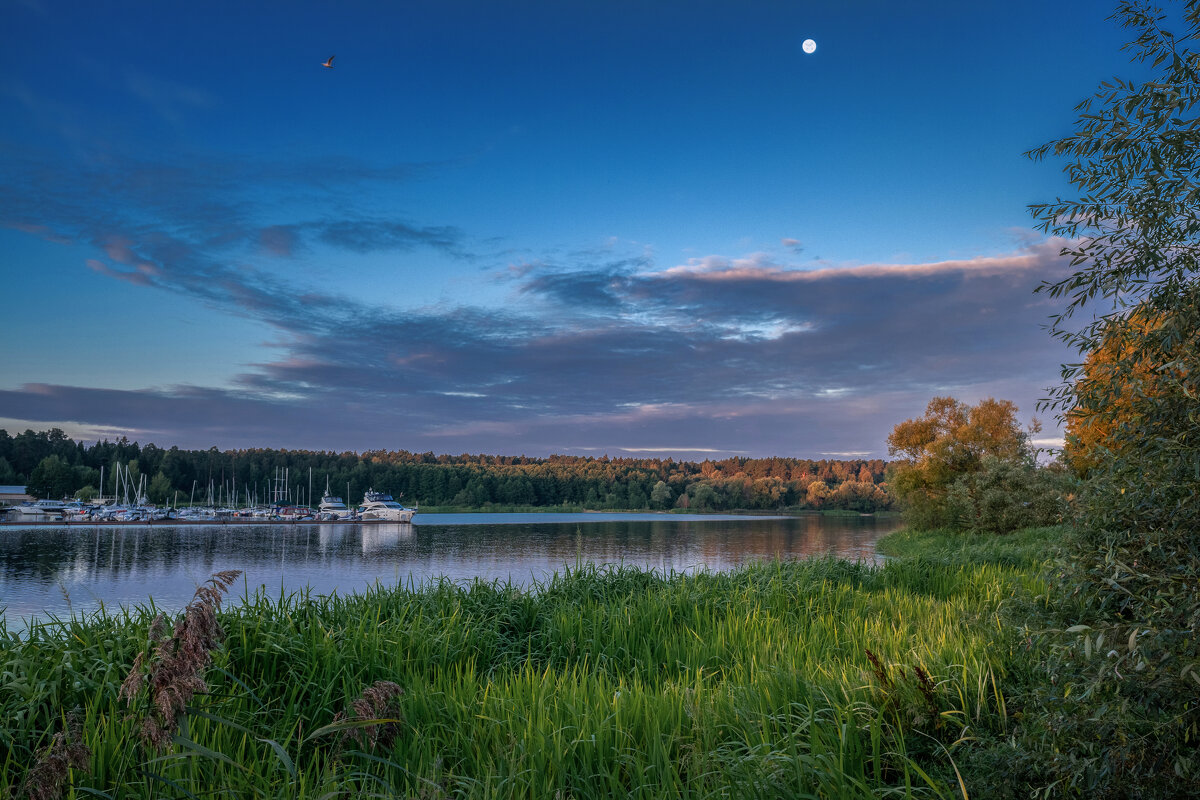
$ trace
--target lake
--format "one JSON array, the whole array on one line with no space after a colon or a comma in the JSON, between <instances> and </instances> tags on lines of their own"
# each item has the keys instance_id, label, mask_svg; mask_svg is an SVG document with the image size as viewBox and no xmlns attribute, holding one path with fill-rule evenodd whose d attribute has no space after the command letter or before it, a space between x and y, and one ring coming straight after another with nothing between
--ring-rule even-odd
<instances>
[{"instance_id":1,"label":"lake","mask_svg":"<svg viewBox=\"0 0 1200 800\"><path fill-rule=\"evenodd\" d=\"M379 583L417 585L442 576L458 582L479 578L527 585L578 563L623 564L661 571L726 570L747 561L776 558L793 559L828 554L851 560L876 560L875 540L902 525L898 518L818 516L776 517L588 513L582 514L420 514L414 524L345 524L171 525L167 523L102 526L83 524L0 528L0 607L10 630L21 630L30 619L147 603L150 597L160 609L177 610L186 605L197 586L218 570L239 569L244 573L237 595L262 587L273 596L309 588L316 594L350 593Z\"/></svg>"}]
</instances>

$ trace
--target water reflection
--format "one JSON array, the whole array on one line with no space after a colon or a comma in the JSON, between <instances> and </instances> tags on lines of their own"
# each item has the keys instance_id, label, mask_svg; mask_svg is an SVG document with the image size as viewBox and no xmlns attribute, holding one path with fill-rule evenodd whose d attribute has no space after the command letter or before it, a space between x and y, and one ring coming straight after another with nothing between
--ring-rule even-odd
<instances>
[{"instance_id":1,"label":"water reflection","mask_svg":"<svg viewBox=\"0 0 1200 800\"><path fill-rule=\"evenodd\" d=\"M570 521L548 522L536 515L489 515L503 520L441 518L438 523L351 525L70 526L0 529L0 604L11 628L20 628L28 618L93 610L99 606L142 605L151 597L160 608L177 609L186 604L196 587L216 570L243 569L246 588L264 587L272 596L309 587L315 594L348 593L374 584L419 583L431 578L511 580L522 585L579 562L622 563L661 570L727 569L751 559L796 558L828 553L853 560L875 558L875 539L900 525L893 519L819 517L682 519L677 517L597 519L596 515L574 515Z\"/></svg>"}]
</instances>

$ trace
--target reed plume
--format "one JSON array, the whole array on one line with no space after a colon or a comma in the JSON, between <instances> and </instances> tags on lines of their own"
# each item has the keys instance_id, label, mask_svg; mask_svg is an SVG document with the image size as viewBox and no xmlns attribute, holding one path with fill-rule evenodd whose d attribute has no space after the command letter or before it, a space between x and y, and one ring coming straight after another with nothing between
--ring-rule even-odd
<instances>
[{"instance_id":1,"label":"reed plume","mask_svg":"<svg viewBox=\"0 0 1200 800\"><path fill-rule=\"evenodd\" d=\"M77 711L72 711L67 716L64 730L56 734L49 745L26 775L19 794L32 800L59 800L68 781L70 769L85 770L89 767L92 753L82 741Z\"/></svg>"},{"instance_id":2,"label":"reed plume","mask_svg":"<svg viewBox=\"0 0 1200 800\"><path fill-rule=\"evenodd\" d=\"M161 753L169 746L181 716L194 695L206 692L208 687L203 677L204 670L212 660L212 652L224 638L224 632L215 616L225 593L241 573L238 569L217 572L203 585L198 588L182 616L175 623L171 635L167 636L167 622L161 613L153 620L149 633L150 645L137 656L118 694L131 706L147 687L149 707L142 721L140 732L145 745Z\"/></svg>"},{"instance_id":3,"label":"reed plume","mask_svg":"<svg viewBox=\"0 0 1200 800\"><path fill-rule=\"evenodd\" d=\"M886 669L878 655L874 653L869 649L865 649L866 655L870 663L872 671L885 693L891 689L894 684L888 674Z\"/></svg>"},{"instance_id":4,"label":"reed plume","mask_svg":"<svg viewBox=\"0 0 1200 800\"><path fill-rule=\"evenodd\" d=\"M399 723L395 718L402 716L397 698L405 693L400 686L390 681L376 681L351 703L353 716L345 712L340 712L334 717L333 724L355 721L365 723L345 730L342 735L342 744L352 741L367 749L373 749L377 746L389 749L401 733Z\"/></svg>"}]
</instances>

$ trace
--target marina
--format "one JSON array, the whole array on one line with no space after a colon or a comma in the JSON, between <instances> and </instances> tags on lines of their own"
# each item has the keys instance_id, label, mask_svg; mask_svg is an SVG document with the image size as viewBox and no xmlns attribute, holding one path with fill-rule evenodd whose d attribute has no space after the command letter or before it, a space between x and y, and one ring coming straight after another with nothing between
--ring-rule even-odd
<instances>
[{"instance_id":1,"label":"marina","mask_svg":"<svg viewBox=\"0 0 1200 800\"><path fill-rule=\"evenodd\" d=\"M139 485L130 501L128 493L121 502L93 502L45 500L30 501L0 509L0 525L112 525L165 523L172 524L240 524L317 523L411 523L418 510L417 506L405 507L390 495L368 489L360 506L348 508L341 498L330 495L328 487L318 508L293 505L261 505L239 508L212 506L162 507L146 503L143 488Z\"/></svg>"}]
</instances>

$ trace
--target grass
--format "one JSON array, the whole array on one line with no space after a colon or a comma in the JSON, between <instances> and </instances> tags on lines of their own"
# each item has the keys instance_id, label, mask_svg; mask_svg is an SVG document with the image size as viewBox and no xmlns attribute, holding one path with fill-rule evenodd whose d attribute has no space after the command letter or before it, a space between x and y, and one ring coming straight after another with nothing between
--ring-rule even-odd
<instances>
[{"instance_id":1,"label":"grass","mask_svg":"<svg viewBox=\"0 0 1200 800\"><path fill-rule=\"evenodd\" d=\"M1060 542L1068 533L1063 527L1024 528L1007 535L973 534L943 530L921 531L906 528L883 537L878 544L878 551L891 557L932 560L960 564L997 564L1025 568L1035 568L1046 564Z\"/></svg>"},{"instance_id":2,"label":"grass","mask_svg":"<svg viewBox=\"0 0 1200 800\"><path fill-rule=\"evenodd\" d=\"M1002 687L1013 654L1001 643L999 611L1014 596L1043 590L1034 554L1054 532L1041 530L997 547L899 534L884 544L910 555L877 567L834 560L756 563L729 573L671 574L584 565L525 590L507 584L432 582L413 588L384 587L348 597L254 596L217 614L225 636L203 673L209 690L191 698L175 737L162 752L140 741L139 730L150 709L117 697L156 615L152 608L35 623L20 637L0 626L0 797L13 796L75 711L88 766L63 770L71 796L320 798L347 795L486 798L693 797L963 797L953 760L977 736L1004 737L1010 723Z\"/></svg>"}]
</instances>

